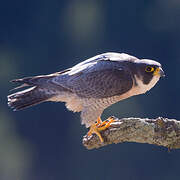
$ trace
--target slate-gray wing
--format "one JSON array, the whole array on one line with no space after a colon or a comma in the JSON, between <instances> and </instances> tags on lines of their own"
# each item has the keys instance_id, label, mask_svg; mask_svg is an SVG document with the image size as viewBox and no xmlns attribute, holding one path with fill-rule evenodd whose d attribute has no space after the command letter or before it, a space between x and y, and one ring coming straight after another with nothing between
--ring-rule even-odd
<instances>
[{"instance_id":1,"label":"slate-gray wing","mask_svg":"<svg viewBox=\"0 0 180 180\"><path fill-rule=\"evenodd\" d=\"M62 84L60 83L62 86L70 90L78 95L78 96L88 98L104 98L111 97L116 95L120 95L126 92L132 88L133 82L130 73L121 69L104 69L104 70L89 72L80 72L76 74L69 76L69 78Z\"/></svg>"}]
</instances>

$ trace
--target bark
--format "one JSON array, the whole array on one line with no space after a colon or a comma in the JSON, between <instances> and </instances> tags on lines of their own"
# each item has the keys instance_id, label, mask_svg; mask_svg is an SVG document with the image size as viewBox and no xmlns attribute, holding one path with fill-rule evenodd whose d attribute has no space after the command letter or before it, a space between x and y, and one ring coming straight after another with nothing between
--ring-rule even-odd
<instances>
[{"instance_id":1,"label":"bark","mask_svg":"<svg viewBox=\"0 0 180 180\"><path fill-rule=\"evenodd\" d=\"M111 125L110 127L103 131L101 131L101 134L104 139L104 143L101 143L97 135L93 134L93 135L88 137L87 134L83 137L83 145L88 149L101 148L99 147L105 146L109 144L115 143L115 144L119 143L128 142L145 143L157 145L166 147L169 149L176 149L180 148L180 122L174 119L163 118L161 117L155 119L151 119L145 118L146 119L138 118L127 118L119 119L114 117L114 121Z\"/></svg>"}]
</instances>

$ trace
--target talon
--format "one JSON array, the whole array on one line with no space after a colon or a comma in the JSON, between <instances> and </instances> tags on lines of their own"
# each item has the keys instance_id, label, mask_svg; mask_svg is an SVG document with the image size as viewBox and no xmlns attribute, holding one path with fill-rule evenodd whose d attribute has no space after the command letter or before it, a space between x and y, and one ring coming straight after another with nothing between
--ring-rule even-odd
<instances>
[{"instance_id":1,"label":"talon","mask_svg":"<svg viewBox=\"0 0 180 180\"><path fill-rule=\"evenodd\" d=\"M96 122L96 125L98 125L102 123L102 121L100 117L99 116Z\"/></svg>"},{"instance_id":2,"label":"talon","mask_svg":"<svg viewBox=\"0 0 180 180\"><path fill-rule=\"evenodd\" d=\"M97 126L95 125L97 124L93 124L93 126L92 124L88 133L88 136L91 136L92 134L96 134L99 138L102 144L104 141L99 131Z\"/></svg>"},{"instance_id":3,"label":"talon","mask_svg":"<svg viewBox=\"0 0 180 180\"><path fill-rule=\"evenodd\" d=\"M111 126L111 123L115 121L114 120L113 118L108 118L107 120L102 122L98 127L98 130L101 131L106 129Z\"/></svg>"},{"instance_id":4,"label":"talon","mask_svg":"<svg viewBox=\"0 0 180 180\"><path fill-rule=\"evenodd\" d=\"M109 126L110 128L111 123L114 122L114 119L112 118L111 117L106 120L102 122L101 118L99 117L98 116L97 122L91 126L89 132L88 131L88 136L91 136L92 134L96 134L99 138L102 144L104 141L104 140L101 135L100 132L101 131L102 131L108 128Z\"/></svg>"}]
</instances>

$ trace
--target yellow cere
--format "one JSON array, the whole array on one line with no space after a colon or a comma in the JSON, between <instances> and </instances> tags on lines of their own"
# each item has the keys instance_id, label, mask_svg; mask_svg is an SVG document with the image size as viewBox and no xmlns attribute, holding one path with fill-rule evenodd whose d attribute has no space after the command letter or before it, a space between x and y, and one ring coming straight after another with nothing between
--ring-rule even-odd
<instances>
[{"instance_id":1,"label":"yellow cere","mask_svg":"<svg viewBox=\"0 0 180 180\"><path fill-rule=\"evenodd\" d=\"M154 75L159 75L160 68L156 68L156 69L153 74Z\"/></svg>"}]
</instances>

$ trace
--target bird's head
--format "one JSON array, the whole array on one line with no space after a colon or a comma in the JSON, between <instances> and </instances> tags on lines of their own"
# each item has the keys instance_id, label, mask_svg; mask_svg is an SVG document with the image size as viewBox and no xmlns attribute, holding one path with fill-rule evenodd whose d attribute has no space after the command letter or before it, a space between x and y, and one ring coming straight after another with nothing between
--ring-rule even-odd
<instances>
[{"instance_id":1,"label":"bird's head","mask_svg":"<svg viewBox=\"0 0 180 180\"><path fill-rule=\"evenodd\" d=\"M139 59L134 62L136 67L135 70L136 71L134 75L137 85L141 86L142 90L143 88L145 92L149 90L157 83L160 78L160 77L164 77L165 75L160 63L156 61L147 59L143 59L139 60Z\"/></svg>"}]
</instances>

